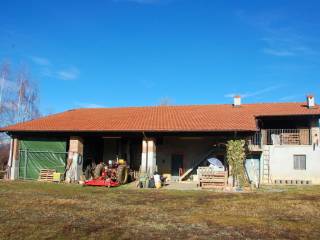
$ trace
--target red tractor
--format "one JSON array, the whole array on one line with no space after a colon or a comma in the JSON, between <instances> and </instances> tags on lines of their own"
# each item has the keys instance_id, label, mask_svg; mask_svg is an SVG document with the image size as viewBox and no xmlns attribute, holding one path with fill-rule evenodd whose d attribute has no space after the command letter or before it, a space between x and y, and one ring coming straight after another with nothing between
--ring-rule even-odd
<instances>
[{"instance_id":1,"label":"red tractor","mask_svg":"<svg viewBox=\"0 0 320 240\"><path fill-rule=\"evenodd\" d=\"M94 171L95 172L94 177L92 180L86 180L84 183L85 186L96 186L115 187L127 183L128 179L128 169L126 165L117 163L112 163L108 165L102 163L97 165Z\"/></svg>"}]
</instances>

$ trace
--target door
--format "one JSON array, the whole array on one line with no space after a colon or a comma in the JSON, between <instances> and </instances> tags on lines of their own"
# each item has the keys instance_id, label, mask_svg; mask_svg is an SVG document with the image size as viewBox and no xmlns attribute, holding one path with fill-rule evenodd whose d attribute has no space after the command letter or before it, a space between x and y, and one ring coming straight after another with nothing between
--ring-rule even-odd
<instances>
[{"instance_id":1,"label":"door","mask_svg":"<svg viewBox=\"0 0 320 240\"><path fill-rule=\"evenodd\" d=\"M172 176L179 176L179 169L182 168L183 168L183 155L179 154L174 154L172 155L171 164L171 172Z\"/></svg>"}]
</instances>

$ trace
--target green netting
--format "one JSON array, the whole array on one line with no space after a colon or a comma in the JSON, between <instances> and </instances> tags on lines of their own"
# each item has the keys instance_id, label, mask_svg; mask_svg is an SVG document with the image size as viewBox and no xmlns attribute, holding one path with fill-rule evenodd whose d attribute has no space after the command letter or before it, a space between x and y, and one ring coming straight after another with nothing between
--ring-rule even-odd
<instances>
[{"instance_id":1,"label":"green netting","mask_svg":"<svg viewBox=\"0 0 320 240\"><path fill-rule=\"evenodd\" d=\"M38 179L40 170L43 169L54 169L58 172L63 173L65 169L67 155L66 150L66 141L59 141L43 140L39 141L31 140L20 140L20 153L19 174L19 178L24 179Z\"/></svg>"}]
</instances>

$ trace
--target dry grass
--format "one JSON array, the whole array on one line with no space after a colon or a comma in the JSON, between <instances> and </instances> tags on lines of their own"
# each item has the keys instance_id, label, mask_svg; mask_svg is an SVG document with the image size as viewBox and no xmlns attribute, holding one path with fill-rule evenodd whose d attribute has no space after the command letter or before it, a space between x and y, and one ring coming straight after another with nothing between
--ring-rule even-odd
<instances>
[{"instance_id":1,"label":"dry grass","mask_svg":"<svg viewBox=\"0 0 320 240\"><path fill-rule=\"evenodd\" d=\"M281 192L268 190L251 193L218 193L206 191L140 190L127 189L123 187L115 189L84 187L76 185L59 185L34 182L7 182L1 181L0 186L0 239L245 239L320 239L320 186L283 188Z\"/></svg>"}]
</instances>

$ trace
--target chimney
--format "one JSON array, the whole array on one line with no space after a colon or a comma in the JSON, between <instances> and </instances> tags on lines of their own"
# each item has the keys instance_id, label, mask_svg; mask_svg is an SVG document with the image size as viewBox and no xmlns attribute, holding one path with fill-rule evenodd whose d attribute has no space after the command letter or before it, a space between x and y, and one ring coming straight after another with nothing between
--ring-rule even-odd
<instances>
[{"instance_id":1,"label":"chimney","mask_svg":"<svg viewBox=\"0 0 320 240\"><path fill-rule=\"evenodd\" d=\"M241 96L237 95L238 96L234 96L233 100L234 100L233 106L236 107L240 107L241 105Z\"/></svg>"},{"instance_id":2,"label":"chimney","mask_svg":"<svg viewBox=\"0 0 320 240\"><path fill-rule=\"evenodd\" d=\"M308 95L307 98L307 106L308 108L312 108L315 107L315 99L313 95Z\"/></svg>"}]
</instances>

